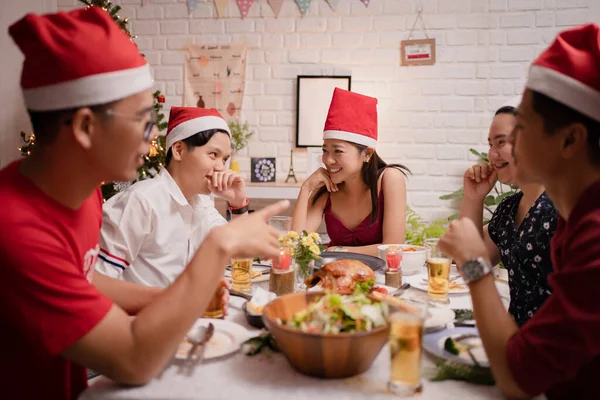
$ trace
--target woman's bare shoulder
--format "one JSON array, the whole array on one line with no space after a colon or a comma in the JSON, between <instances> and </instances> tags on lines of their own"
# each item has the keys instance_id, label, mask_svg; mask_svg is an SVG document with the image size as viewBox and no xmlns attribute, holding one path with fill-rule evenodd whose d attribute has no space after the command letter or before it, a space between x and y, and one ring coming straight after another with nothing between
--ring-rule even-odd
<instances>
[{"instance_id":1,"label":"woman's bare shoulder","mask_svg":"<svg viewBox=\"0 0 600 400\"><path fill-rule=\"evenodd\" d=\"M396 168L392 167L387 167L380 175L378 184L379 188L383 185L385 191L385 188L404 187L405 185L406 177L402 171Z\"/></svg>"}]
</instances>

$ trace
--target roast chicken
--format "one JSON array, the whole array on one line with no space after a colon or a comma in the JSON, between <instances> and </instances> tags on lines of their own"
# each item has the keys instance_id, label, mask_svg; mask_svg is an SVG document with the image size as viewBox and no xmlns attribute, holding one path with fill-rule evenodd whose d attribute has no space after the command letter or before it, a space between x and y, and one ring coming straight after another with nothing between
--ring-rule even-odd
<instances>
[{"instance_id":1,"label":"roast chicken","mask_svg":"<svg viewBox=\"0 0 600 400\"><path fill-rule=\"evenodd\" d=\"M344 259L334 261L324 265L314 274L310 277L306 279L305 283L309 288L319 284L325 289L342 294L352 294L357 284L372 281L374 282L375 278L373 270L363 263L357 260Z\"/></svg>"}]
</instances>

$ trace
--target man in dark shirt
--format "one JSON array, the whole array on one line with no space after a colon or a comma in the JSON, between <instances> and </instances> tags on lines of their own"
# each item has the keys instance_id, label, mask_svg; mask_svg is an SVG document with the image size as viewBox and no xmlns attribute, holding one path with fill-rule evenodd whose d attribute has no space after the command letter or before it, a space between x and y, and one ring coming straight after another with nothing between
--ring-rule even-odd
<instances>
[{"instance_id":1,"label":"man in dark shirt","mask_svg":"<svg viewBox=\"0 0 600 400\"><path fill-rule=\"evenodd\" d=\"M532 65L522 101L518 108L517 124L513 136L517 173L523 180L543 184L560 214L557 231L552 241L552 259L556 271L548 277L553 293L535 315L520 330L504 308L496 291L480 232L470 220L462 219L452 224L445 236L440 241L439 247L455 259L470 289L478 328L497 384L506 396L512 398L530 397L545 393L548 398L600 399L600 386L596 381L600 374L600 302L596 296L600 282L600 31L597 25L586 25L560 33L556 40Z\"/></svg>"}]
</instances>

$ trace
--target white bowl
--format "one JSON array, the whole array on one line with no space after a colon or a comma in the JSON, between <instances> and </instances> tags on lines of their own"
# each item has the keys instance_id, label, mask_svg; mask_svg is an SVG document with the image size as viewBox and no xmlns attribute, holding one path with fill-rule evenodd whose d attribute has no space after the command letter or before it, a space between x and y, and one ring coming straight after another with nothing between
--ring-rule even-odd
<instances>
[{"instance_id":1,"label":"white bowl","mask_svg":"<svg viewBox=\"0 0 600 400\"><path fill-rule=\"evenodd\" d=\"M382 245L378 246L378 251L379 257L386 262L385 251L389 246L399 246L403 248L403 254L401 268L403 277L404 276L414 275L422 272L423 268L426 264L426 251L424 247L404 244L396 245L389 244L387 245ZM404 251L408 248L415 248L417 251ZM387 261L386 263L386 269L387 267Z\"/></svg>"}]
</instances>

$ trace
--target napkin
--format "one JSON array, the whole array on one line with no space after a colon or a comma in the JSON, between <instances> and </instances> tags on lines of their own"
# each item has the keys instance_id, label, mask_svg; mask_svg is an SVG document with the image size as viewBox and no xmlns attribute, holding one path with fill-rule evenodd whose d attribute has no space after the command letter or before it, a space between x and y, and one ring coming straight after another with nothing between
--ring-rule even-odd
<instances>
[{"instance_id":1,"label":"napkin","mask_svg":"<svg viewBox=\"0 0 600 400\"><path fill-rule=\"evenodd\" d=\"M248 309L251 313L259 315L261 314L264 307L269 303L276 298L276 294L272 292L268 292L268 291L261 288L256 288L253 296L248 303Z\"/></svg>"}]
</instances>

